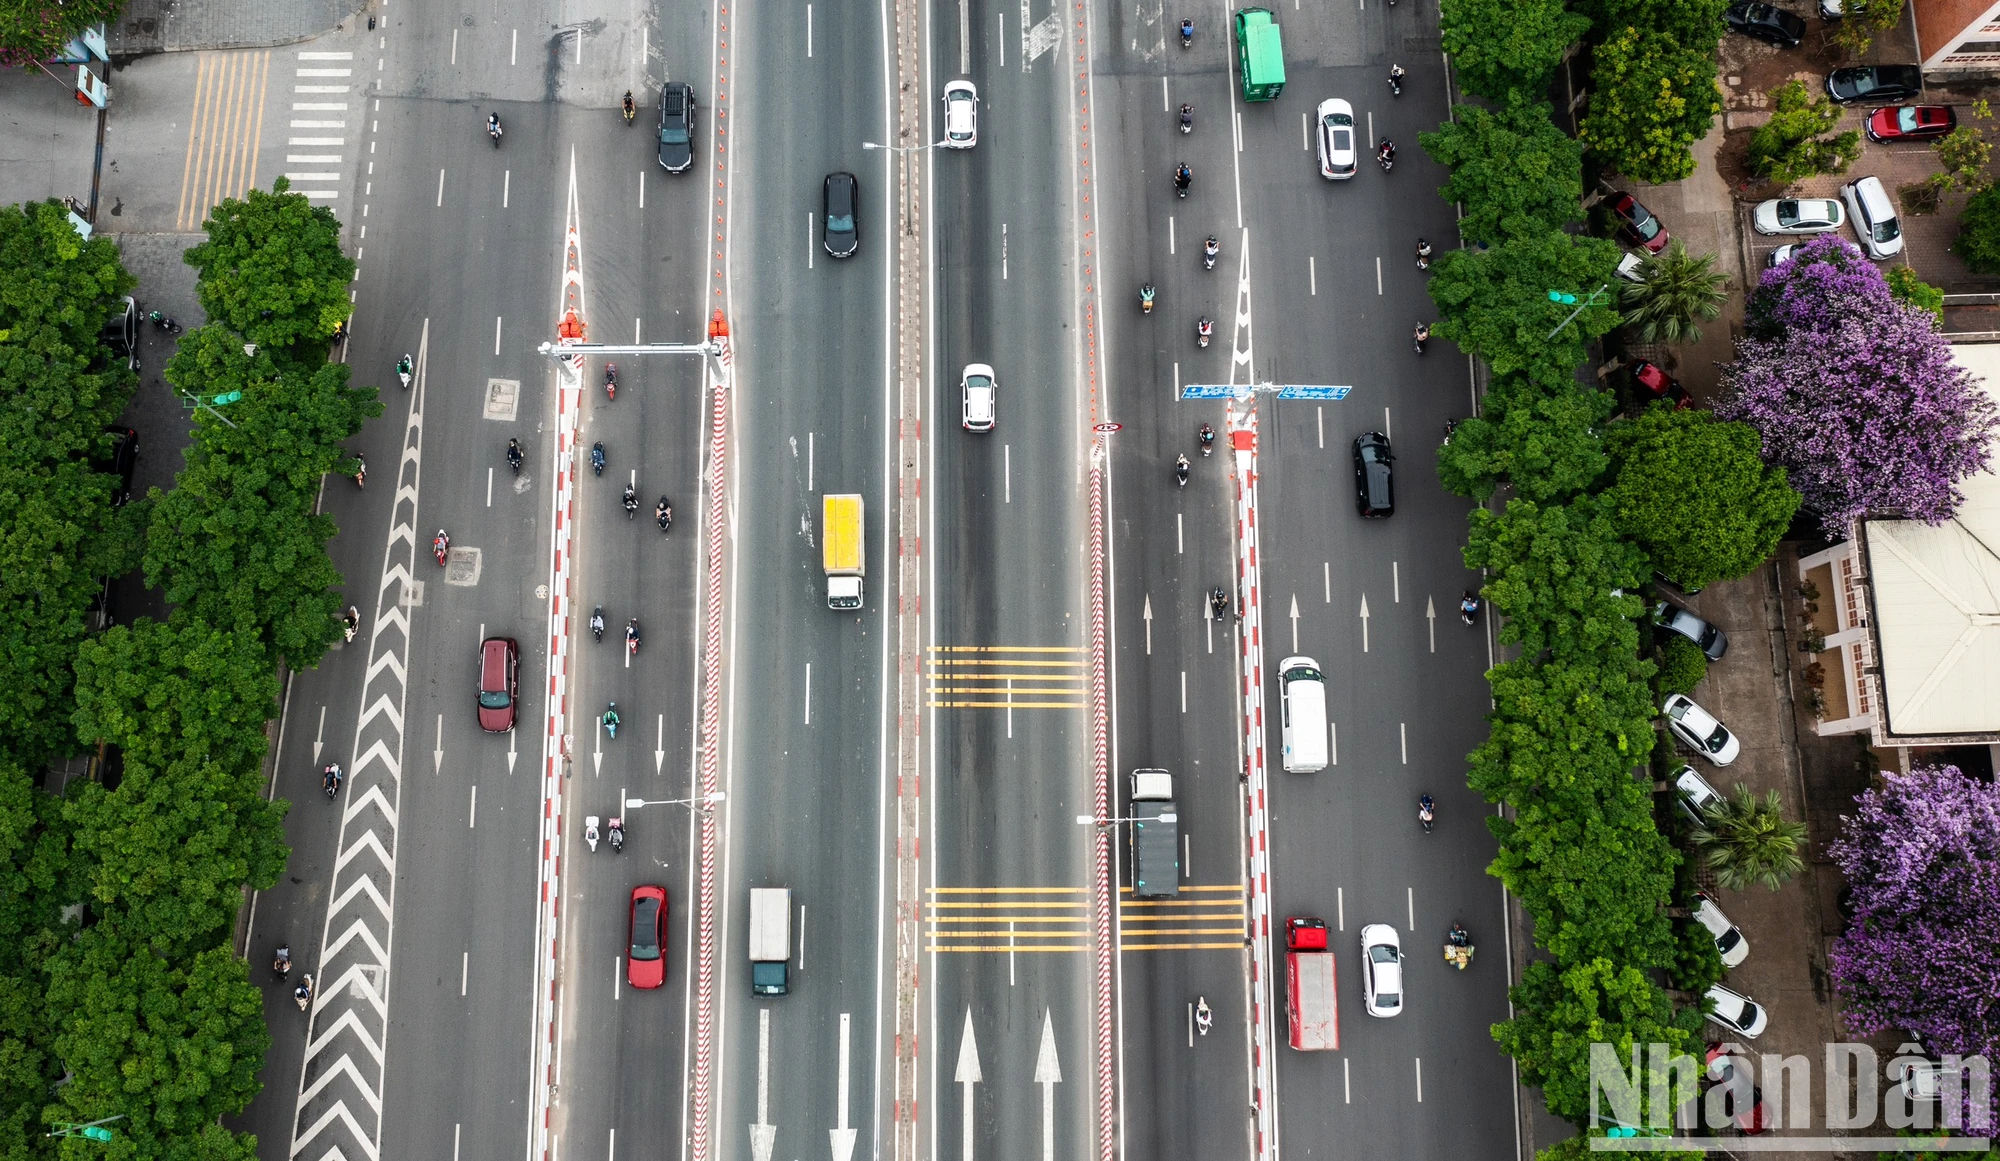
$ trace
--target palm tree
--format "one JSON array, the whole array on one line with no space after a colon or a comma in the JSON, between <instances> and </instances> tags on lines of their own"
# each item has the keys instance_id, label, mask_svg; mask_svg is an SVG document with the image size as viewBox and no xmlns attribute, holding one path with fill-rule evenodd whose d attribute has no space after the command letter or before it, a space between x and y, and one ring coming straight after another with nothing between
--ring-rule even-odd
<instances>
[{"instance_id":1,"label":"palm tree","mask_svg":"<svg viewBox=\"0 0 2000 1161\"><path fill-rule=\"evenodd\" d=\"M1701 850L1702 860L1722 887L1732 890L1744 890L1752 883L1761 883L1773 891L1802 871L1804 863L1798 851L1806 836L1805 823L1784 820L1778 791L1772 789L1762 801L1742 783L1737 783L1734 798L1710 803L1704 811L1704 823L1691 833L1690 844Z\"/></svg>"},{"instance_id":2,"label":"palm tree","mask_svg":"<svg viewBox=\"0 0 2000 1161\"><path fill-rule=\"evenodd\" d=\"M1728 296L1727 275L1713 270L1714 254L1691 255L1679 239L1672 239L1666 249L1643 259L1636 272L1643 281L1619 280L1620 305L1637 341L1678 343L1699 341L1698 323L1716 318Z\"/></svg>"}]
</instances>

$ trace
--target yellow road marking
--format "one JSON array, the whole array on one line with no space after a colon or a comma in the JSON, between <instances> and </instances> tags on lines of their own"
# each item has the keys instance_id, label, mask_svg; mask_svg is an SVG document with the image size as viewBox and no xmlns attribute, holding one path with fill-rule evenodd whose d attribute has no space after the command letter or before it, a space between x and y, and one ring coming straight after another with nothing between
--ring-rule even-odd
<instances>
[{"instance_id":1,"label":"yellow road marking","mask_svg":"<svg viewBox=\"0 0 2000 1161\"><path fill-rule=\"evenodd\" d=\"M199 228L213 206L225 198L239 197L257 185L257 155L261 143L271 56L269 50L204 53L198 64L181 192L177 208L176 231L190 232Z\"/></svg>"}]
</instances>

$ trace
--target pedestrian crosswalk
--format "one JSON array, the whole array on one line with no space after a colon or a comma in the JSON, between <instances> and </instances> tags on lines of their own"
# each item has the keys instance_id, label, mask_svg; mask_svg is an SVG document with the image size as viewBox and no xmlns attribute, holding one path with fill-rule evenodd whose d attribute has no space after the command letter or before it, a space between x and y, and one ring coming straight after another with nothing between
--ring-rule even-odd
<instances>
[{"instance_id":1,"label":"pedestrian crosswalk","mask_svg":"<svg viewBox=\"0 0 2000 1161\"><path fill-rule=\"evenodd\" d=\"M1084 887L940 887L929 890L927 950L935 952L1022 954L1089 951L1090 942L1090 895ZM1239 884L1183 885L1176 899L1135 899L1128 888L1121 888L1119 929L1120 951L1240 949L1245 946L1244 890Z\"/></svg>"},{"instance_id":2,"label":"pedestrian crosswalk","mask_svg":"<svg viewBox=\"0 0 2000 1161\"><path fill-rule=\"evenodd\" d=\"M226 199L243 197L250 189L269 187L268 159L261 159L274 52L267 50L206 52L198 59L181 189L176 216L176 232L198 231L215 205ZM293 79L287 111L282 173L293 190L320 204L336 200L346 165L355 160L349 144L358 138L360 105L353 79L353 51L302 49L293 53Z\"/></svg>"},{"instance_id":3,"label":"pedestrian crosswalk","mask_svg":"<svg viewBox=\"0 0 2000 1161\"><path fill-rule=\"evenodd\" d=\"M353 53L348 51L300 51L297 55L288 129L285 175L294 190L317 202L338 199L337 184L343 176L341 167L347 159L347 145L356 136L350 123Z\"/></svg>"},{"instance_id":4,"label":"pedestrian crosswalk","mask_svg":"<svg viewBox=\"0 0 2000 1161\"><path fill-rule=\"evenodd\" d=\"M972 709L1051 709L1086 708L1089 692L1089 675L1086 668L1086 654L1082 648L1049 646L959 646L932 646L930 664L930 703L931 708Z\"/></svg>"}]
</instances>

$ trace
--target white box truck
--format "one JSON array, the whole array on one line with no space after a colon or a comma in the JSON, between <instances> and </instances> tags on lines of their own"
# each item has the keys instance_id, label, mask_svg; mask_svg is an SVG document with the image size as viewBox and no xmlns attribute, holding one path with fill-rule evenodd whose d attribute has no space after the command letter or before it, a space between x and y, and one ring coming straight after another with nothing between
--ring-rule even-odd
<instances>
[{"instance_id":1,"label":"white box truck","mask_svg":"<svg viewBox=\"0 0 2000 1161\"><path fill-rule=\"evenodd\" d=\"M749 946L752 992L756 995L786 995L789 989L788 970L790 935L791 894L789 888L753 888L750 893Z\"/></svg>"}]
</instances>

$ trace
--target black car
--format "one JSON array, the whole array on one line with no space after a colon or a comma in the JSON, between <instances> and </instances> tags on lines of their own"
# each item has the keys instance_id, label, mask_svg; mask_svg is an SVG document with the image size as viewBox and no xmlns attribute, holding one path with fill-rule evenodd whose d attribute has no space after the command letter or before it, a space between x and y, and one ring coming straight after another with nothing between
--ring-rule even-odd
<instances>
[{"instance_id":1,"label":"black car","mask_svg":"<svg viewBox=\"0 0 2000 1161\"><path fill-rule=\"evenodd\" d=\"M1913 65L1880 65L1876 66L1854 66L1835 69L1828 76L1825 89L1835 102L1844 104L1864 102L1891 103L1913 99L1921 94L1923 83L1921 69Z\"/></svg>"},{"instance_id":2,"label":"black car","mask_svg":"<svg viewBox=\"0 0 2000 1161\"><path fill-rule=\"evenodd\" d=\"M1725 21L1731 30L1785 48L1795 48L1802 42L1806 31L1805 21L1794 14L1769 4L1740 0L1728 7L1724 14Z\"/></svg>"},{"instance_id":3,"label":"black car","mask_svg":"<svg viewBox=\"0 0 2000 1161\"><path fill-rule=\"evenodd\" d=\"M109 436L110 456L94 464L99 471L117 477L119 483L112 499L115 507L129 502L134 486L139 437L135 429L114 425L107 425L102 429Z\"/></svg>"},{"instance_id":4,"label":"black car","mask_svg":"<svg viewBox=\"0 0 2000 1161\"><path fill-rule=\"evenodd\" d=\"M839 259L851 256L858 250L857 210L858 182L853 173L835 172L825 178L823 190L823 244L828 254Z\"/></svg>"},{"instance_id":5,"label":"black car","mask_svg":"<svg viewBox=\"0 0 2000 1161\"><path fill-rule=\"evenodd\" d=\"M692 165L692 141L696 117L696 102L692 86L684 82L669 82L663 86L660 97L659 162L670 174L687 171Z\"/></svg>"},{"instance_id":6,"label":"black car","mask_svg":"<svg viewBox=\"0 0 2000 1161\"><path fill-rule=\"evenodd\" d=\"M117 361L124 362L129 369L136 372L140 369L138 355L139 333L139 315L135 300L129 296L121 296L115 303L100 336L101 343L110 350Z\"/></svg>"},{"instance_id":7,"label":"black car","mask_svg":"<svg viewBox=\"0 0 2000 1161\"><path fill-rule=\"evenodd\" d=\"M1357 492L1357 505L1360 515L1366 518L1385 518L1393 513L1392 456L1389 438L1384 433L1368 432L1357 437L1352 445Z\"/></svg>"}]
</instances>

